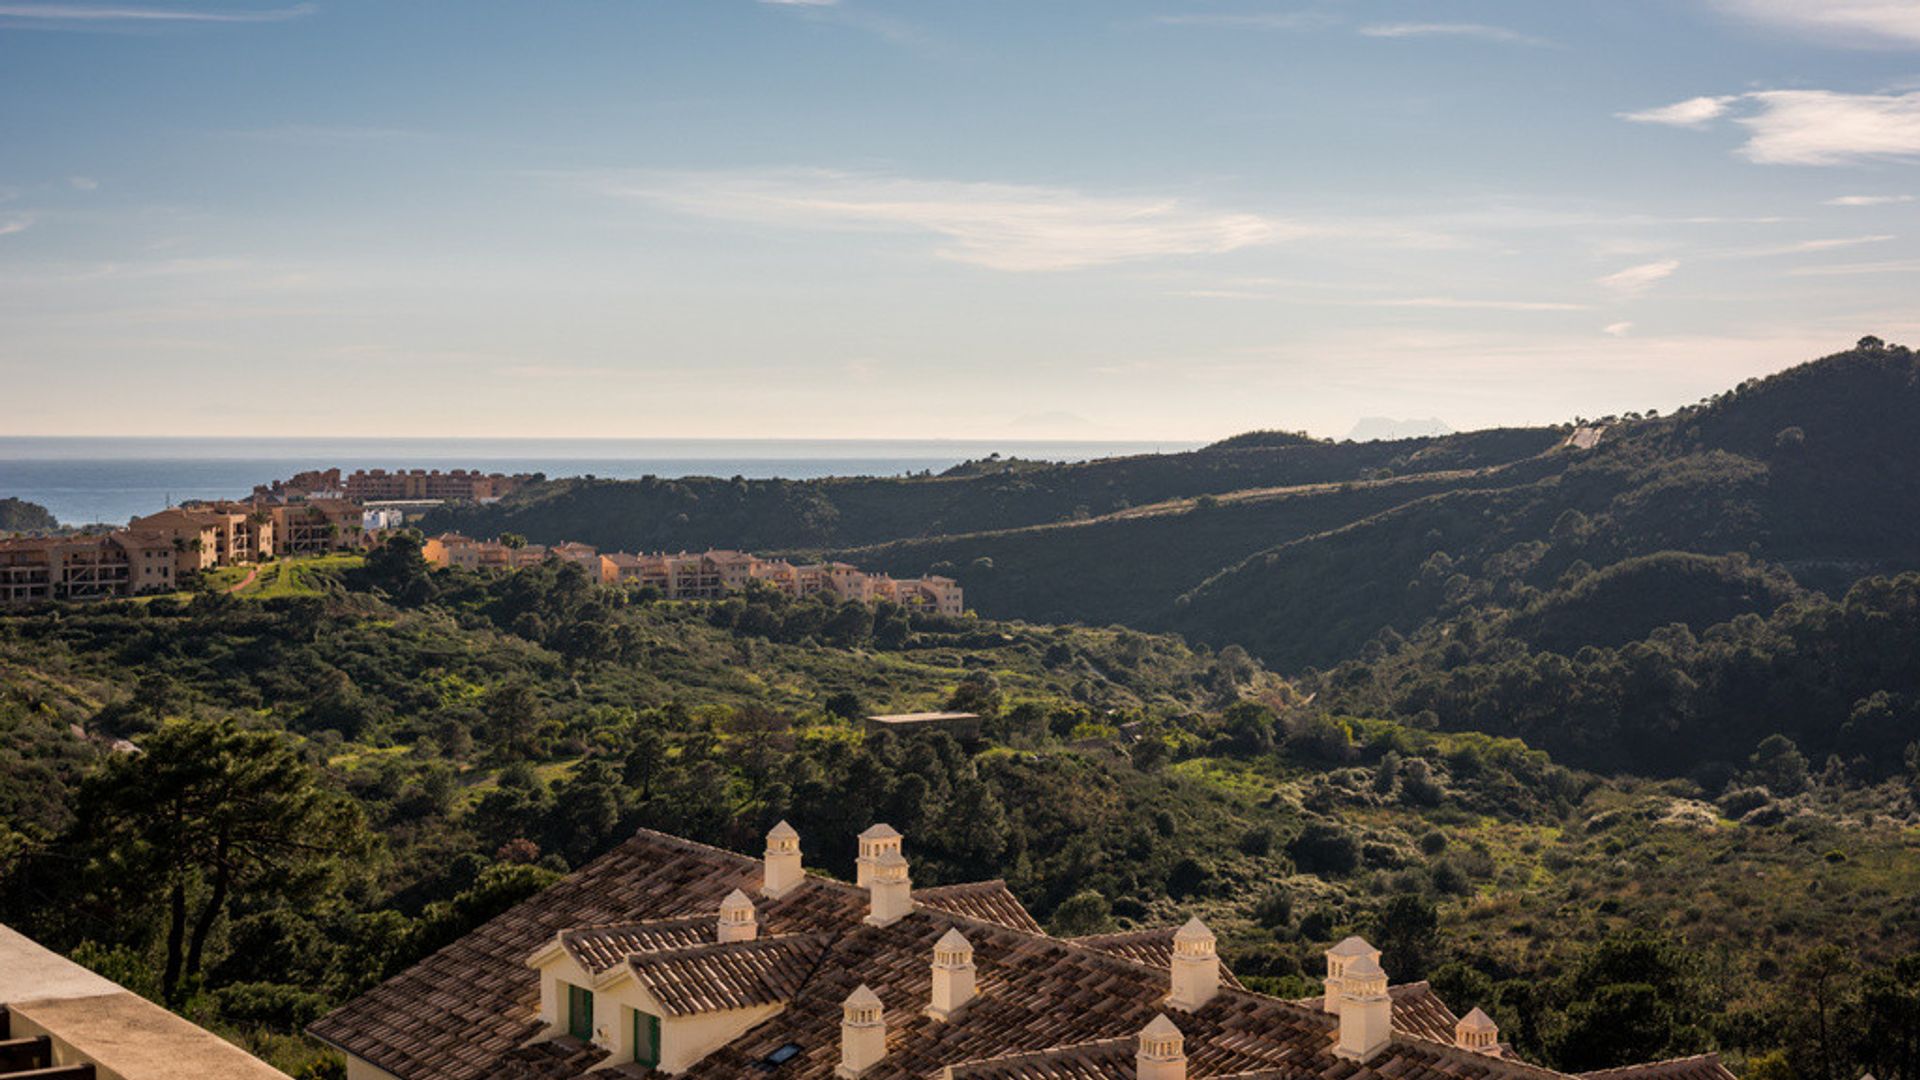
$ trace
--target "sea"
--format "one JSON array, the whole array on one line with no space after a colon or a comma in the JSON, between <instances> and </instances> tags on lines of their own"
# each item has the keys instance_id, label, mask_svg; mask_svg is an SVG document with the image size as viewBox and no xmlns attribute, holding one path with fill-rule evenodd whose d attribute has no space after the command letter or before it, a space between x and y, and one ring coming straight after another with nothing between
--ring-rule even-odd
<instances>
[{"instance_id":1,"label":"sea","mask_svg":"<svg viewBox=\"0 0 1920 1080\"><path fill-rule=\"evenodd\" d=\"M1192 442L935 439L577 439L0 437L0 498L12 496L46 507L64 524L120 524L189 499L236 498L249 494L253 487L309 469L470 469L511 474L543 473L549 477L584 476L618 479L697 476L805 479L833 476L893 476L940 470L992 455L1064 462L1195 448Z\"/></svg>"}]
</instances>

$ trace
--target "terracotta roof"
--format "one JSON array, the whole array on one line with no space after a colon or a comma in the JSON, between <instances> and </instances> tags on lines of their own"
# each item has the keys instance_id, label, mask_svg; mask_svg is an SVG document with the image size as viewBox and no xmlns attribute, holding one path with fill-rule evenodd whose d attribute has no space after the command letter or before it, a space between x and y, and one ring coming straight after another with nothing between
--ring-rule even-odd
<instances>
[{"instance_id":1,"label":"terracotta roof","mask_svg":"<svg viewBox=\"0 0 1920 1080\"><path fill-rule=\"evenodd\" d=\"M560 943L574 960L587 971L597 974L615 967L636 953L651 952L714 943L717 935L717 923L713 917L689 916L683 918L569 930L560 934Z\"/></svg>"},{"instance_id":2,"label":"terracotta roof","mask_svg":"<svg viewBox=\"0 0 1920 1080\"><path fill-rule=\"evenodd\" d=\"M501 1055L537 1035L538 975L526 966L526 958L563 931L584 927L615 927L698 916L696 921L713 924L722 898L736 887L756 895L762 871L761 860L649 830L645 830L547 889L311 1024L312 1036L407 1080L466 1080L490 1075ZM777 901L762 901L758 912L764 933L812 932L858 922L867 912L867 894L850 885L809 876L805 885ZM925 907L947 909L1037 932L1038 925L1000 881L915 891Z\"/></svg>"},{"instance_id":3,"label":"terracotta roof","mask_svg":"<svg viewBox=\"0 0 1920 1080\"><path fill-rule=\"evenodd\" d=\"M785 1080L829 1080L839 1062L843 1002L862 984L879 995L887 1028L887 1053L865 1080L920 1080L952 1067L969 1080L1087 1080L1128 1077L1139 1031L1167 1007L1168 965L1044 936L1024 913L1018 926L973 914L1004 918L1012 899L1001 882L919 891L916 911L883 927L864 925L868 894L844 883L814 877L778 901L756 897L763 936L753 942L692 945L639 953L626 961L667 1008L680 1011L780 1002L784 1008L681 1073L685 1080L733 1080L758 1073L777 1050ZM758 860L644 831L621 847L312 1025L311 1033L404 1080L566 1077L571 1056L588 1050L521 1048L539 1034L536 975L526 958L568 926L597 926L573 935L578 948L618 949L621 941L673 936L666 922L712 921L722 898L735 889L756 890ZM1199 1010L1170 1013L1182 1032L1191 1077L1204 1080L1566 1080L1560 1073L1451 1047L1453 1016L1423 984L1395 990L1396 1035L1371 1064L1357 1065L1331 1055L1339 1020L1318 1008L1226 987ZM956 929L972 944L978 996L946 1021L928 1017L934 944ZM1605 1074L1691 1080L1729 1080L1723 1072Z\"/></svg>"},{"instance_id":4,"label":"terracotta roof","mask_svg":"<svg viewBox=\"0 0 1920 1080\"><path fill-rule=\"evenodd\" d=\"M1037 933L1043 932L1041 926L1010 891L1004 881L998 879L984 882L915 889L914 899L918 904L1014 929Z\"/></svg>"},{"instance_id":5,"label":"terracotta roof","mask_svg":"<svg viewBox=\"0 0 1920 1080\"><path fill-rule=\"evenodd\" d=\"M1733 1080L1733 1075L1721 1062L1717 1054L1704 1054L1695 1056L1639 1065L1622 1067L1579 1074L1580 1080Z\"/></svg>"},{"instance_id":6,"label":"terracotta roof","mask_svg":"<svg viewBox=\"0 0 1920 1080\"><path fill-rule=\"evenodd\" d=\"M1174 927L1164 927L1143 930L1068 938L1071 943L1123 958L1149 967L1168 968L1171 964L1173 940L1179 929ZM1243 986L1226 966L1222 964L1221 975L1223 984L1238 988Z\"/></svg>"},{"instance_id":7,"label":"terracotta roof","mask_svg":"<svg viewBox=\"0 0 1920 1080\"><path fill-rule=\"evenodd\" d=\"M629 962L636 978L643 983L668 1016L679 1016L773 1004L790 999L826 949L832 934L812 933L721 944L708 944L632 957Z\"/></svg>"}]
</instances>

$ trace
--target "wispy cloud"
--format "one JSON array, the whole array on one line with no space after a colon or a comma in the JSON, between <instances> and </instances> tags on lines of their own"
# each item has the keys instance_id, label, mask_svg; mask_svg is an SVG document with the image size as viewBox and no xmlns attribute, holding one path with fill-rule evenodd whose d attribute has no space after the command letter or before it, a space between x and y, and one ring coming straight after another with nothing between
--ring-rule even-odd
<instances>
[{"instance_id":1,"label":"wispy cloud","mask_svg":"<svg viewBox=\"0 0 1920 1080\"><path fill-rule=\"evenodd\" d=\"M1587 310L1590 305L1566 302L1455 298L1450 297L1419 297L1413 298L1375 300L1362 302L1367 306L1379 307L1457 310L1481 310L1527 312L1572 311Z\"/></svg>"},{"instance_id":2,"label":"wispy cloud","mask_svg":"<svg viewBox=\"0 0 1920 1080\"><path fill-rule=\"evenodd\" d=\"M1920 260L1889 260L1885 261L1803 267L1788 271L1791 276L1809 277L1828 276L1856 276L1890 274L1920 274Z\"/></svg>"},{"instance_id":3,"label":"wispy cloud","mask_svg":"<svg viewBox=\"0 0 1920 1080\"><path fill-rule=\"evenodd\" d=\"M69 178L68 184L72 189L80 191L96 191L100 186L98 181L90 177L76 175Z\"/></svg>"},{"instance_id":4,"label":"wispy cloud","mask_svg":"<svg viewBox=\"0 0 1920 1080\"><path fill-rule=\"evenodd\" d=\"M1703 127L1726 113L1737 97L1725 96L1719 97L1701 96L1666 106L1616 114L1621 119L1634 122L1686 127Z\"/></svg>"},{"instance_id":5,"label":"wispy cloud","mask_svg":"<svg viewBox=\"0 0 1920 1080\"><path fill-rule=\"evenodd\" d=\"M1141 259L1218 254L1313 234L1316 228L1260 214L1212 209L1179 198L1091 195L1070 189L1012 184L913 179L816 169L783 169L757 172L594 174L581 178L601 192L708 218L794 228L921 233L939 237L938 256L954 261L1011 272L1061 271Z\"/></svg>"},{"instance_id":6,"label":"wispy cloud","mask_svg":"<svg viewBox=\"0 0 1920 1080\"><path fill-rule=\"evenodd\" d=\"M254 23L286 21L311 15L318 9L316 4L304 3L282 8L247 10L213 10L152 7L104 6L64 3L0 3L0 19L31 20L52 23Z\"/></svg>"},{"instance_id":7,"label":"wispy cloud","mask_svg":"<svg viewBox=\"0 0 1920 1080\"><path fill-rule=\"evenodd\" d=\"M1669 277L1678 270L1681 264L1678 260L1662 260L1633 266L1598 279L1597 284L1623 297L1637 296L1645 292L1655 284Z\"/></svg>"},{"instance_id":8,"label":"wispy cloud","mask_svg":"<svg viewBox=\"0 0 1920 1080\"><path fill-rule=\"evenodd\" d=\"M1811 32L1841 43L1877 49L1920 46L1920 5L1907 0L1714 0L1716 6L1737 16L1797 33Z\"/></svg>"},{"instance_id":9,"label":"wispy cloud","mask_svg":"<svg viewBox=\"0 0 1920 1080\"><path fill-rule=\"evenodd\" d=\"M1612 337L1626 337L1633 328L1635 324L1629 321L1621 321L1609 324L1602 328L1602 332Z\"/></svg>"},{"instance_id":10,"label":"wispy cloud","mask_svg":"<svg viewBox=\"0 0 1920 1080\"><path fill-rule=\"evenodd\" d=\"M1915 196L1908 194L1896 195L1854 195L1840 196L1826 200L1825 205L1840 207L1865 207L1905 203L1914 201Z\"/></svg>"},{"instance_id":11,"label":"wispy cloud","mask_svg":"<svg viewBox=\"0 0 1920 1080\"><path fill-rule=\"evenodd\" d=\"M1897 238L1891 234L1876 234L1863 236L1813 239L1782 245L1753 249L1745 254L1766 256L1799 254L1823 252L1891 241Z\"/></svg>"},{"instance_id":12,"label":"wispy cloud","mask_svg":"<svg viewBox=\"0 0 1920 1080\"><path fill-rule=\"evenodd\" d=\"M1152 22L1163 25L1278 30L1317 29L1335 22L1332 16L1319 12L1297 11L1268 13L1199 13L1156 16Z\"/></svg>"},{"instance_id":13,"label":"wispy cloud","mask_svg":"<svg viewBox=\"0 0 1920 1080\"><path fill-rule=\"evenodd\" d=\"M1620 114L1626 120L1700 128L1738 111L1733 120L1751 133L1739 152L1753 162L1769 164L1836 165L1920 157L1920 91L1901 94L1852 94L1822 90L1770 90L1723 97L1702 97L1659 108Z\"/></svg>"},{"instance_id":14,"label":"wispy cloud","mask_svg":"<svg viewBox=\"0 0 1920 1080\"><path fill-rule=\"evenodd\" d=\"M32 218L22 217L16 217L5 219L0 219L0 236L12 235L26 231L33 223Z\"/></svg>"},{"instance_id":15,"label":"wispy cloud","mask_svg":"<svg viewBox=\"0 0 1920 1080\"><path fill-rule=\"evenodd\" d=\"M1444 37L1474 39L1498 43L1539 47L1553 45L1548 40L1500 26L1474 23L1410 23L1405 22L1362 26L1358 32L1364 36L1380 38Z\"/></svg>"}]
</instances>

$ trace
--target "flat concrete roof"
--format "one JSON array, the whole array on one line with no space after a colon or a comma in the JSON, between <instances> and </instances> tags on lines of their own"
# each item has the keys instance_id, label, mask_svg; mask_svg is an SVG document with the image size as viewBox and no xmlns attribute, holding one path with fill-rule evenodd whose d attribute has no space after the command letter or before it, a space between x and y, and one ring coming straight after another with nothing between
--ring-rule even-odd
<instances>
[{"instance_id":1,"label":"flat concrete roof","mask_svg":"<svg viewBox=\"0 0 1920 1080\"><path fill-rule=\"evenodd\" d=\"M84 968L0 924L0 1002L11 1012L13 1036L44 1033L54 1039L57 1063L92 1062L106 1074L130 1080L291 1080L283 1073L222 1038Z\"/></svg>"},{"instance_id":2,"label":"flat concrete roof","mask_svg":"<svg viewBox=\"0 0 1920 1080\"><path fill-rule=\"evenodd\" d=\"M974 720L979 719L979 714L967 712L921 712L917 713L870 715L867 719L874 722L890 724L919 723L945 721Z\"/></svg>"}]
</instances>

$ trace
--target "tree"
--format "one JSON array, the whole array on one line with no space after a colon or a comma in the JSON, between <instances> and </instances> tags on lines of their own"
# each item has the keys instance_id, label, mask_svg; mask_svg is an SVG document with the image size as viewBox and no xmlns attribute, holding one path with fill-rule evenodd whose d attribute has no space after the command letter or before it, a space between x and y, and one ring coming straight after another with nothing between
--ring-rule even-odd
<instances>
[{"instance_id":1,"label":"tree","mask_svg":"<svg viewBox=\"0 0 1920 1080\"><path fill-rule=\"evenodd\" d=\"M1112 929L1111 910L1108 900L1096 890L1085 890L1064 901L1055 912L1050 924L1051 933L1058 937L1077 937L1105 932Z\"/></svg>"},{"instance_id":2,"label":"tree","mask_svg":"<svg viewBox=\"0 0 1920 1080\"><path fill-rule=\"evenodd\" d=\"M1373 941L1382 951L1381 964L1396 981L1411 982L1425 979L1439 945L1437 912L1433 904L1420 896L1408 894L1395 897L1376 916Z\"/></svg>"},{"instance_id":3,"label":"tree","mask_svg":"<svg viewBox=\"0 0 1920 1080\"><path fill-rule=\"evenodd\" d=\"M130 902L163 895L166 903L166 958L160 986L169 1003L178 1001L183 981L200 975L210 933L233 900L244 895L255 909L276 897L287 903L327 896L344 870L343 857L365 851L368 841L357 805L327 785L281 733L240 727L232 718L179 720L165 724L146 740L139 753L114 756L81 786L79 835L92 838L92 867Z\"/></svg>"}]
</instances>

